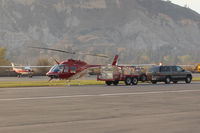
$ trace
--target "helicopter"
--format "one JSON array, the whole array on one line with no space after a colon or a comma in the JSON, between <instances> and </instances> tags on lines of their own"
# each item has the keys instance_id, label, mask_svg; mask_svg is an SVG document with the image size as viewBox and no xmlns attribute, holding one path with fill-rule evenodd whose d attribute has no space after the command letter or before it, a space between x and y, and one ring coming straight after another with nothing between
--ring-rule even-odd
<instances>
[{"instance_id":1,"label":"helicopter","mask_svg":"<svg viewBox=\"0 0 200 133\"><path fill-rule=\"evenodd\" d=\"M12 71L16 73L18 78L25 76L29 76L27 77L32 78L34 73L33 67L34 68L48 68L52 66L17 66L13 63L11 63L11 66L0 66L0 68L10 68L12 69L8 71Z\"/></svg>"},{"instance_id":2,"label":"helicopter","mask_svg":"<svg viewBox=\"0 0 200 133\"><path fill-rule=\"evenodd\" d=\"M84 76L88 73L88 69L93 68L99 67L102 65L91 65L87 63L84 61L72 59L64 60L66 61L58 62L58 61L54 59L56 63L46 74L50 79L48 80L50 81L54 79L69 80L69 81L72 80L78 79ZM94 56L98 57L109 58L108 56L101 54L97 54L79 53L66 51L58 49L45 48L41 47L31 47L29 48L40 49L54 51L65 53L72 54L76 54L87 55Z\"/></svg>"},{"instance_id":3,"label":"helicopter","mask_svg":"<svg viewBox=\"0 0 200 133\"><path fill-rule=\"evenodd\" d=\"M21 68L16 68L14 64L15 63L11 63L13 71L18 74L18 77L21 77L22 75L26 75L31 78L32 77L34 72L33 69L32 70L29 66L25 66Z\"/></svg>"}]
</instances>

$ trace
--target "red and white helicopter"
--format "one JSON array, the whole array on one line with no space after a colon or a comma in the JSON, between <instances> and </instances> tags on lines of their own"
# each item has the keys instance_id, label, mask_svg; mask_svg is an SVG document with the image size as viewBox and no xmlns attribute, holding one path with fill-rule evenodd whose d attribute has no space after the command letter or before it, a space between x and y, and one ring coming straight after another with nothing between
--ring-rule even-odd
<instances>
[{"instance_id":1,"label":"red and white helicopter","mask_svg":"<svg viewBox=\"0 0 200 133\"><path fill-rule=\"evenodd\" d=\"M98 67L102 65L92 65L86 63L86 62L79 60L69 59L61 62L59 62L55 60L57 64L52 67L46 74L50 78L49 82L50 81L53 79L58 79L73 80L77 79L82 77L88 73L88 69ZM45 48L39 47L29 47L31 48L47 50L55 51L64 53L73 54L77 54L86 55L95 56L99 57L108 58L108 56L101 54L96 54L80 53L70 52L62 50L56 49Z\"/></svg>"}]
</instances>

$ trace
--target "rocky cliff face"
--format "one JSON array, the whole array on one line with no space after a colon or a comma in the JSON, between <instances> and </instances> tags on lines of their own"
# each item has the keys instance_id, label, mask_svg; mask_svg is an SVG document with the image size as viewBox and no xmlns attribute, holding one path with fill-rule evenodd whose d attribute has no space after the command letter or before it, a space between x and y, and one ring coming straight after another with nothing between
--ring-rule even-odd
<instances>
[{"instance_id":1,"label":"rocky cliff face","mask_svg":"<svg viewBox=\"0 0 200 133\"><path fill-rule=\"evenodd\" d=\"M190 9L178 6L171 3L159 0L0 0L0 45L8 48L8 59L24 63L33 57L37 59L39 51L26 48L25 46L36 46L57 48L61 49L95 53L101 53L113 56L120 53L121 63L151 63L155 62L176 63L191 63L199 61L198 57L200 37L200 15ZM86 56L78 58L91 62L102 60ZM48 52L48 56L56 55L63 59L71 56L70 55L66 55ZM45 51L38 56L45 56Z\"/></svg>"}]
</instances>

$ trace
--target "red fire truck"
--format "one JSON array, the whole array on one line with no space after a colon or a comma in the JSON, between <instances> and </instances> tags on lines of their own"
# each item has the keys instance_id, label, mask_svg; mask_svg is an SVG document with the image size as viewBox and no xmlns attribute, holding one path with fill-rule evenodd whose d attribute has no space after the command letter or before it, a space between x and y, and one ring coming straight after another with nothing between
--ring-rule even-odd
<instances>
[{"instance_id":1,"label":"red fire truck","mask_svg":"<svg viewBox=\"0 0 200 133\"><path fill-rule=\"evenodd\" d=\"M118 85L119 81L125 81L123 82L127 85L137 85L139 77L139 74L135 72L135 68L131 66L122 66L112 65L108 65L106 66L101 66L100 69L100 73L97 77L97 80L101 81L105 81L105 84L108 85Z\"/></svg>"}]
</instances>

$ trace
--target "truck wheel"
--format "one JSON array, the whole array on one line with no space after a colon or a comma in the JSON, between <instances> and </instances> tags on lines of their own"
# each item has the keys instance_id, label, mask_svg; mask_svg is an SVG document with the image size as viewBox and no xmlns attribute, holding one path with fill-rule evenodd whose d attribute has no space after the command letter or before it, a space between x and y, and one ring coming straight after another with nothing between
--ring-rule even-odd
<instances>
[{"instance_id":1,"label":"truck wheel","mask_svg":"<svg viewBox=\"0 0 200 133\"><path fill-rule=\"evenodd\" d=\"M152 80L151 83L153 84L157 84L157 81Z\"/></svg>"},{"instance_id":2,"label":"truck wheel","mask_svg":"<svg viewBox=\"0 0 200 133\"><path fill-rule=\"evenodd\" d=\"M189 75L188 75L185 80L186 83L191 83L192 79L193 78Z\"/></svg>"},{"instance_id":3,"label":"truck wheel","mask_svg":"<svg viewBox=\"0 0 200 133\"><path fill-rule=\"evenodd\" d=\"M114 81L113 84L117 86L119 83L119 81Z\"/></svg>"},{"instance_id":4,"label":"truck wheel","mask_svg":"<svg viewBox=\"0 0 200 133\"><path fill-rule=\"evenodd\" d=\"M133 85L137 85L138 83L138 78L134 77L132 79L132 83Z\"/></svg>"},{"instance_id":5,"label":"truck wheel","mask_svg":"<svg viewBox=\"0 0 200 133\"><path fill-rule=\"evenodd\" d=\"M171 80L171 79L168 75L165 79L165 84L170 84Z\"/></svg>"},{"instance_id":6,"label":"truck wheel","mask_svg":"<svg viewBox=\"0 0 200 133\"><path fill-rule=\"evenodd\" d=\"M112 83L112 81L105 81L106 85L110 86Z\"/></svg>"},{"instance_id":7,"label":"truck wheel","mask_svg":"<svg viewBox=\"0 0 200 133\"><path fill-rule=\"evenodd\" d=\"M142 76L141 74L140 80L143 82L147 81L147 76L143 74Z\"/></svg>"},{"instance_id":8,"label":"truck wheel","mask_svg":"<svg viewBox=\"0 0 200 133\"><path fill-rule=\"evenodd\" d=\"M131 85L132 81L133 80L129 77L126 77L125 81L124 81L126 85Z\"/></svg>"}]
</instances>

